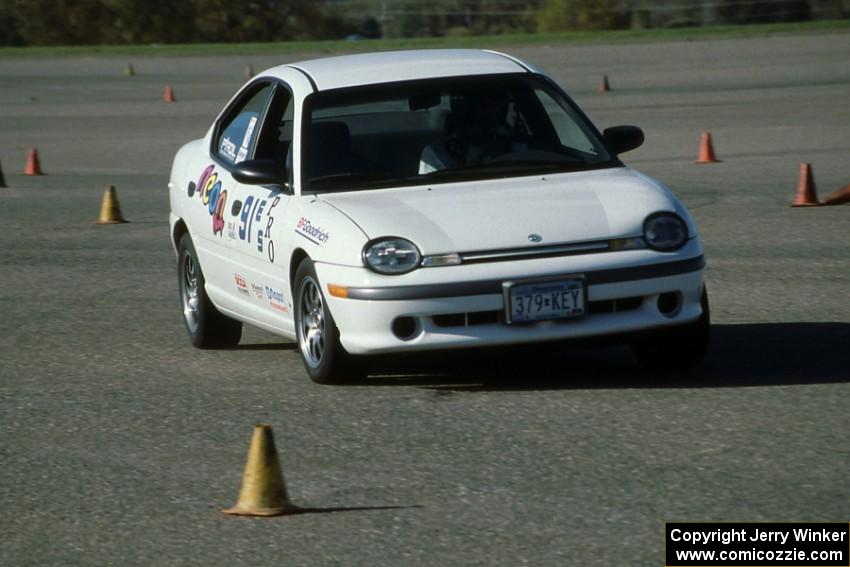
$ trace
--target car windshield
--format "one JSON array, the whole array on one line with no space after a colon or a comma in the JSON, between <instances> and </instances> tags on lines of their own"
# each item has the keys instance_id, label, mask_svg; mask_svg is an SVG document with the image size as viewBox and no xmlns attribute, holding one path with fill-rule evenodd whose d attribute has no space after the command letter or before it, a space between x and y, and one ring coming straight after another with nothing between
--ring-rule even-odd
<instances>
[{"instance_id":1,"label":"car windshield","mask_svg":"<svg viewBox=\"0 0 850 567\"><path fill-rule=\"evenodd\" d=\"M527 73L406 82L335 90L310 95L305 106L303 168L304 189L333 191L516 176L611 167L619 163L604 147L594 129L562 92L545 79Z\"/></svg>"}]
</instances>

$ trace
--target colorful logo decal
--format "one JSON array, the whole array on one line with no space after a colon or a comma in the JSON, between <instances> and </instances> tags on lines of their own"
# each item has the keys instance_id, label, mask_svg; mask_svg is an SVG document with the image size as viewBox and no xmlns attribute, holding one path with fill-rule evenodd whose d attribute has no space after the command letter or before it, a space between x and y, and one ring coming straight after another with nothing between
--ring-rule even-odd
<instances>
[{"instance_id":1,"label":"colorful logo decal","mask_svg":"<svg viewBox=\"0 0 850 567\"><path fill-rule=\"evenodd\" d=\"M218 234L222 233L225 223L223 217L223 213L226 205L227 197L227 191L223 190L219 195L213 214L213 233Z\"/></svg>"},{"instance_id":2,"label":"colorful logo decal","mask_svg":"<svg viewBox=\"0 0 850 567\"><path fill-rule=\"evenodd\" d=\"M213 230L213 234L222 234L224 226L223 214L227 200L227 191L222 189L221 181L218 178L218 174L214 172L215 165L210 165L204 169L195 187L190 182L189 191L189 196L193 198L193 194L197 189L197 194L204 205L206 205L209 213L213 218L212 226Z\"/></svg>"},{"instance_id":3,"label":"colorful logo decal","mask_svg":"<svg viewBox=\"0 0 850 567\"><path fill-rule=\"evenodd\" d=\"M328 241L329 237L329 233L320 227L311 224L311 223L306 217L301 217L296 225L295 232L305 238L309 240L315 244L320 245Z\"/></svg>"},{"instance_id":4,"label":"colorful logo decal","mask_svg":"<svg viewBox=\"0 0 850 567\"><path fill-rule=\"evenodd\" d=\"M249 292L247 287L247 283L244 277L238 274L234 274L234 281L239 292L248 295Z\"/></svg>"},{"instance_id":5,"label":"colorful logo decal","mask_svg":"<svg viewBox=\"0 0 850 567\"><path fill-rule=\"evenodd\" d=\"M274 197L269 204L269 199L256 198L250 194L244 201L235 200L229 210L233 220L225 221L225 215L227 210L228 192L223 189L214 165L209 165L202 173L197 183L190 182L188 192L190 198L196 194L207 208L212 218L212 226L213 234L223 235L226 226L228 240L242 240L250 244L255 237L257 252L266 253L270 262L275 263L275 250L272 238L272 229L275 217L272 213L280 202L281 197L273 192L269 193L269 198ZM253 226L255 222L262 223L255 232Z\"/></svg>"},{"instance_id":6,"label":"colorful logo decal","mask_svg":"<svg viewBox=\"0 0 850 567\"><path fill-rule=\"evenodd\" d=\"M284 313L288 313L289 309L286 305L283 293L265 285L265 293L271 307L276 310L280 311Z\"/></svg>"},{"instance_id":7,"label":"colorful logo decal","mask_svg":"<svg viewBox=\"0 0 850 567\"><path fill-rule=\"evenodd\" d=\"M259 285L251 283L251 288L258 299L262 299L264 296L264 287Z\"/></svg>"}]
</instances>

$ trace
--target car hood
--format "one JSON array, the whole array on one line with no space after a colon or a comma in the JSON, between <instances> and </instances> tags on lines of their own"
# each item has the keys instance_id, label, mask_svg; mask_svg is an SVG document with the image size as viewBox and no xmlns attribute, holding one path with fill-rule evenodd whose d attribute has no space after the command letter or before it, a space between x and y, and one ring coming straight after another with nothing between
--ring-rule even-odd
<instances>
[{"instance_id":1,"label":"car hood","mask_svg":"<svg viewBox=\"0 0 850 567\"><path fill-rule=\"evenodd\" d=\"M619 167L610 169L552 175L454 183L391 189L324 194L320 198L345 214L363 230L370 239L386 236L400 236L413 241L424 254L479 251L532 246L530 234L541 236L540 245L598 240L641 235L646 215L658 211L677 211L691 224L686 212L671 193L661 184L629 168Z\"/></svg>"}]
</instances>

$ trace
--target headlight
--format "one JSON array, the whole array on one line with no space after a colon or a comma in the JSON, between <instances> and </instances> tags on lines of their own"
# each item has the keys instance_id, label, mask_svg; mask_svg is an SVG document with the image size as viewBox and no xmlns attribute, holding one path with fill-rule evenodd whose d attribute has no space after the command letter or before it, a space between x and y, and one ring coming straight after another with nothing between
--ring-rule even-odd
<instances>
[{"instance_id":1,"label":"headlight","mask_svg":"<svg viewBox=\"0 0 850 567\"><path fill-rule=\"evenodd\" d=\"M368 242L363 251L363 259L366 265L375 272L383 274L402 274L413 270L419 266L421 255L419 249L411 242L403 238L391 237L386 237Z\"/></svg>"},{"instance_id":2,"label":"headlight","mask_svg":"<svg viewBox=\"0 0 850 567\"><path fill-rule=\"evenodd\" d=\"M679 248L684 245L688 238L687 224L677 215L673 213L661 212L649 216L644 223L644 238L646 242L651 248L661 251L671 251Z\"/></svg>"}]
</instances>

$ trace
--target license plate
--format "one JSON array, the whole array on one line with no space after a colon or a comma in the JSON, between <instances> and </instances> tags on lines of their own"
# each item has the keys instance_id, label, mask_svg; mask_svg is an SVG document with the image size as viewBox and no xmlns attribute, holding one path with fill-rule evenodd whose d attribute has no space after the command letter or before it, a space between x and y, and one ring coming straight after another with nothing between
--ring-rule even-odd
<instances>
[{"instance_id":1,"label":"license plate","mask_svg":"<svg viewBox=\"0 0 850 567\"><path fill-rule=\"evenodd\" d=\"M509 324L578 317L583 316L585 312L585 296L583 279L579 278L546 280L505 284L506 314L506 320Z\"/></svg>"}]
</instances>

